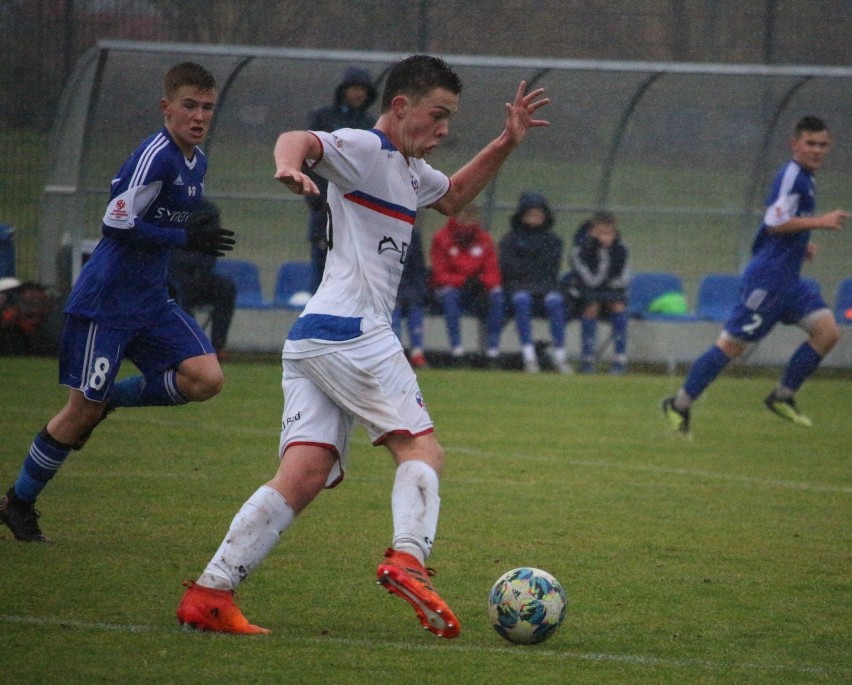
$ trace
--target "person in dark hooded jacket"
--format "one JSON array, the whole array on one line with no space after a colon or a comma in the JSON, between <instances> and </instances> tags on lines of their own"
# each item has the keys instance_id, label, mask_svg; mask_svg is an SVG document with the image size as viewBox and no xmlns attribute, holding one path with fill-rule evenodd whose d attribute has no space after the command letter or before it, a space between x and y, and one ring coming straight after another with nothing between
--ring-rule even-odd
<instances>
[{"instance_id":1,"label":"person in dark hooded jacket","mask_svg":"<svg viewBox=\"0 0 852 685\"><path fill-rule=\"evenodd\" d=\"M210 338L220 362L229 356L225 348L236 304L237 288L233 280L215 271L217 256L182 250L172 251L169 268L169 282L179 306L191 313L199 307L211 306L210 317ZM203 198L195 212L196 218L209 217L211 228L221 228L221 214L219 208L211 202Z\"/></svg>"},{"instance_id":2,"label":"person in dark hooded jacket","mask_svg":"<svg viewBox=\"0 0 852 685\"><path fill-rule=\"evenodd\" d=\"M558 273L562 257L563 241L553 230L554 216L546 197L536 192L525 192L520 196L516 210L511 218L510 229L499 242L499 262L507 297L513 309L525 370L532 373L538 372L540 368L532 336L532 316L547 316L553 345L550 351L552 364L559 373L571 373L572 369L566 360L565 339L566 316L564 298L558 286Z\"/></svg>"},{"instance_id":3,"label":"person in dark hooded jacket","mask_svg":"<svg viewBox=\"0 0 852 685\"><path fill-rule=\"evenodd\" d=\"M345 69L342 80L336 87L332 104L312 111L309 117L307 129L311 130L331 132L342 128L369 129L373 126L376 120L368 111L377 98L378 93L368 72L356 66L350 66ZM306 195L309 209L308 239L311 245L310 252L312 268L312 278L311 293L315 292L322 278L328 246L326 201L327 181L314 173L309 174L320 190L320 195Z\"/></svg>"}]
</instances>

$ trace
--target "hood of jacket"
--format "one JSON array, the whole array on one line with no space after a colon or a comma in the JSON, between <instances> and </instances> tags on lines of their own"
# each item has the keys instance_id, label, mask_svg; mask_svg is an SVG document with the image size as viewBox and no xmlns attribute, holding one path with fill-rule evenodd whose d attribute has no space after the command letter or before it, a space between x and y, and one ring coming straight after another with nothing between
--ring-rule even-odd
<instances>
[{"instance_id":1,"label":"hood of jacket","mask_svg":"<svg viewBox=\"0 0 852 685\"><path fill-rule=\"evenodd\" d=\"M369 74L366 70L356 66L348 66L344 72L342 81L336 86L334 101L336 106L340 107L344 106L344 92L349 86L356 85L362 85L367 89L368 95L364 105L358 110L363 111L368 109L376 100L378 93Z\"/></svg>"},{"instance_id":2,"label":"hood of jacket","mask_svg":"<svg viewBox=\"0 0 852 685\"><path fill-rule=\"evenodd\" d=\"M515 211L511 218L511 228L514 230L539 231L546 231L552 228L554 221L554 217L552 209L546 198L539 192L528 191L521 194ZM544 212L546 217L543 225L532 229L528 228L521 222L521 218L528 209L539 208Z\"/></svg>"}]
</instances>

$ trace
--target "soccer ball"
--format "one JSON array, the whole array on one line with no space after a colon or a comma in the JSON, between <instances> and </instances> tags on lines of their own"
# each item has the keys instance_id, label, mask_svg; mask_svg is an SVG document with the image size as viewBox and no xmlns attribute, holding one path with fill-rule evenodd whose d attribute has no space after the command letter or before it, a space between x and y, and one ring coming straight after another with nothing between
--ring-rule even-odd
<instances>
[{"instance_id":1,"label":"soccer ball","mask_svg":"<svg viewBox=\"0 0 852 685\"><path fill-rule=\"evenodd\" d=\"M496 581L490 592L488 602L488 614L494 628L504 639L516 644L533 644L542 642L552 636L565 618L567 603L567 596L561 584L548 572L533 567L520 567L507 572Z\"/></svg>"}]
</instances>

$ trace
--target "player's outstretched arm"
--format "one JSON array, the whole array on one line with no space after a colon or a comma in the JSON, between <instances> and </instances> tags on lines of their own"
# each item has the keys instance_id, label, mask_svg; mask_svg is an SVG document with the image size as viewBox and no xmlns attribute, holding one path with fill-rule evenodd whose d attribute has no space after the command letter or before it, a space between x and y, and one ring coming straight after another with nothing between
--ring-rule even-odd
<instances>
[{"instance_id":1,"label":"player's outstretched arm","mask_svg":"<svg viewBox=\"0 0 852 685\"><path fill-rule=\"evenodd\" d=\"M291 131L283 133L278 137L274 149L274 156L276 167L274 178L281 182L292 192L299 195L319 195L319 190L314 181L303 170L306 159L317 160L323 155L322 145L316 136L306 131Z\"/></svg>"},{"instance_id":2,"label":"player's outstretched arm","mask_svg":"<svg viewBox=\"0 0 852 685\"><path fill-rule=\"evenodd\" d=\"M549 126L549 121L535 117L538 110L551 102L549 98L544 97L544 87L527 92L527 84L522 80L512 103L506 103L506 124L501 134L487 145L463 167L451 176L451 186L449 192L432 207L444 214L451 215L456 213L475 198L494 177L511 152L523 142L530 128Z\"/></svg>"},{"instance_id":3,"label":"player's outstretched arm","mask_svg":"<svg viewBox=\"0 0 852 685\"><path fill-rule=\"evenodd\" d=\"M830 212L815 216L794 217L783 224L769 228L769 233L794 233L809 230L841 230L843 226L843 222L851 215L844 210L837 209Z\"/></svg>"}]
</instances>

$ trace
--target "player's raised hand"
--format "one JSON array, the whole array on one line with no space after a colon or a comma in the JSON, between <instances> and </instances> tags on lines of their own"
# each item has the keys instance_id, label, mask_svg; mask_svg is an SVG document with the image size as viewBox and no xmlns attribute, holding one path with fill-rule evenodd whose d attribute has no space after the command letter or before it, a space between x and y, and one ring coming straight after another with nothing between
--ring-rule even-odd
<instances>
[{"instance_id":1,"label":"player's raised hand","mask_svg":"<svg viewBox=\"0 0 852 685\"><path fill-rule=\"evenodd\" d=\"M319 195L319 190L317 186L310 176L297 169L284 167L277 169L274 177L288 188L293 193L299 195Z\"/></svg>"},{"instance_id":2,"label":"player's raised hand","mask_svg":"<svg viewBox=\"0 0 852 685\"><path fill-rule=\"evenodd\" d=\"M276 167L274 178L282 183L293 193L299 195L319 195L319 189L310 176L302 171L307 159L316 160L322 156L322 146L317 137L307 131L290 131L280 134L276 142L273 153Z\"/></svg>"},{"instance_id":3,"label":"player's raised hand","mask_svg":"<svg viewBox=\"0 0 852 685\"><path fill-rule=\"evenodd\" d=\"M541 87L527 93L527 82L521 80L513 103L506 103L507 115L505 133L514 145L520 144L524 139L529 128L549 126L550 122L543 119L534 118L535 113L541 108L550 103L550 98L543 97L545 89Z\"/></svg>"}]
</instances>

